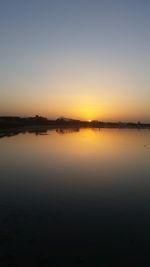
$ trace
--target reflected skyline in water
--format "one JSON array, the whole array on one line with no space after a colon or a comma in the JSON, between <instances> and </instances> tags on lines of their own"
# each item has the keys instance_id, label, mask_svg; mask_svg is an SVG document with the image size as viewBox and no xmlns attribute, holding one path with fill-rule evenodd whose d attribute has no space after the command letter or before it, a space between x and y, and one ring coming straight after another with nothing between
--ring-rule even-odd
<instances>
[{"instance_id":1,"label":"reflected skyline in water","mask_svg":"<svg viewBox=\"0 0 150 267\"><path fill-rule=\"evenodd\" d=\"M59 134L71 133L75 132L79 132L80 130L80 128L76 127L70 127L72 128L66 127L64 128L60 127L62 128L57 128L41 127L37 127L37 129L33 127L34 128L30 127L32 128L28 130L29 129L10 129L6 130L8 129L1 130L0 134L0 138L9 137L11 137L22 133L23 134L30 133L34 133L36 135L46 135L50 133L47 133L51 131L55 131Z\"/></svg>"},{"instance_id":2,"label":"reflected skyline in water","mask_svg":"<svg viewBox=\"0 0 150 267\"><path fill-rule=\"evenodd\" d=\"M40 126L36 126L34 127L16 128L9 129L5 128L0 130L0 138L9 137L14 136L20 134L34 133L36 135L45 135L49 134L50 131L55 131L59 134L65 134L77 132L80 132L80 130L84 129L84 128L84 127L54 127ZM85 130L86 129L90 129L94 131L99 131L105 129L107 129L107 126L106 128L86 127L85 126ZM136 131L149 130L149 128L142 128L144 129L138 128L134 128L130 130ZM108 128L108 129L112 130L111 129L121 130L121 129L122 128L118 128L114 127L116 128ZM123 127L122 131L123 130L129 130L128 128L124 129Z\"/></svg>"}]
</instances>

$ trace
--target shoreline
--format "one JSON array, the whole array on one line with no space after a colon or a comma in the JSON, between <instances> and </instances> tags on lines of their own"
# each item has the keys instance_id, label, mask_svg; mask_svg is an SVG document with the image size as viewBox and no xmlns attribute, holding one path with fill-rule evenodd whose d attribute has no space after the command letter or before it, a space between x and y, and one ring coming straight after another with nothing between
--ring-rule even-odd
<instances>
[{"instance_id":1,"label":"shoreline","mask_svg":"<svg viewBox=\"0 0 150 267\"><path fill-rule=\"evenodd\" d=\"M38 135L46 134L48 131L57 130L55 131L59 133L72 132L77 132L81 130L79 129L116 129L120 130L122 129L141 130L150 130L150 125L146 125L142 126L143 125L138 126L132 125L131 126L127 125L121 125L123 126L117 125L113 126L109 125L103 125L99 126L95 125L66 125L60 124L58 125L40 125L12 126L0 126L0 138L7 136L9 137L10 136L16 135L22 133L34 133Z\"/></svg>"}]
</instances>

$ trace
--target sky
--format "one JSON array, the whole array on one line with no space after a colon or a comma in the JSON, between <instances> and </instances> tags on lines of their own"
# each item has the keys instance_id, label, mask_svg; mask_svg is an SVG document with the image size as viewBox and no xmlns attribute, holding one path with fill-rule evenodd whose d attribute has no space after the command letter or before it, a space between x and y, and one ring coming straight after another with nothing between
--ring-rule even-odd
<instances>
[{"instance_id":1,"label":"sky","mask_svg":"<svg viewBox=\"0 0 150 267\"><path fill-rule=\"evenodd\" d=\"M150 0L144 0L31 0L0 0L0 115L30 116L39 115L54 119L61 116L72 118L88 120L133 121L150 122L150 15Z\"/></svg>"}]
</instances>

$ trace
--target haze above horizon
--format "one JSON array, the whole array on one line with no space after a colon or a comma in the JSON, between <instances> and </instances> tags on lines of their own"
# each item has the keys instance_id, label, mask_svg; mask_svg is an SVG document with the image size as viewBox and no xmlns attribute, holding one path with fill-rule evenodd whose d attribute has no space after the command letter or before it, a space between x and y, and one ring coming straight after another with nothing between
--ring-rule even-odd
<instances>
[{"instance_id":1,"label":"haze above horizon","mask_svg":"<svg viewBox=\"0 0 150 267\"><path fill-rule=\"evenodd\" d=\"M150 66L150 55L149 51L150 43L150 33L149 29L150 25L150 2L146 0L126 0L128 1L118 0L62 0L25 0L0 0L0 34L1 38L0 47L0 116L5 115L31 116L37 114L54 119L60 116L76 118L83 120L117 120L150 122L150 78L149 72Z\"/></svg>"}]
</instances>

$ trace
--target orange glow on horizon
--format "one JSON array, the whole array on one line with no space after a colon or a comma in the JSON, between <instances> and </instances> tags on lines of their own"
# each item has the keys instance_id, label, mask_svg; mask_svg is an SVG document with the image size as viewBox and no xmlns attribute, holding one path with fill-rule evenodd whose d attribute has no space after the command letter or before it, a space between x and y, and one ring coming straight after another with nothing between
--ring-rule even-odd
<instances>
[{"instance_id":1,"label":"orange glow on horizon","mask_svg":"<svg viewBox=\"0 0 150 267\"><path fill-rule=\"evenodd\" d=\"M130 102L126 105L121 100L119 104L118 101L110 102L103 101L95 98L91 96L85 96L80 96L74 97L69 98L67 102L65 97L59 98L54 98L54 101L48 98L43 97L40 101L30 101L27 106L23 101L18 103L17 99L11 106L10 102L9 108L9 112L2 109L1 115L12 116L18 116L25 117L38 115L41 116L46 117L49 119L56 119L62 116L68 118L77 119L90 122L94 120L105 121L134 121L149 122L148 111L144 106L139 104L139 108L137 108L136 103Z\"/></svg>"}]
</instances>

